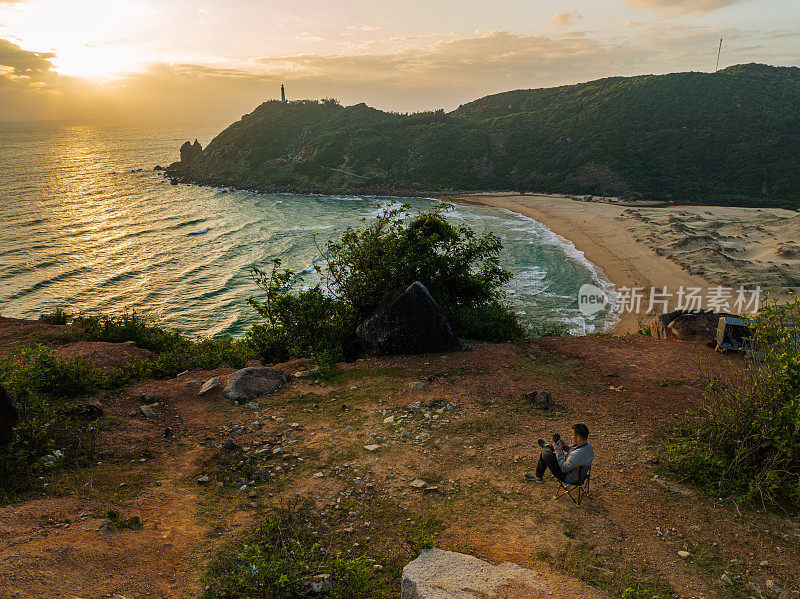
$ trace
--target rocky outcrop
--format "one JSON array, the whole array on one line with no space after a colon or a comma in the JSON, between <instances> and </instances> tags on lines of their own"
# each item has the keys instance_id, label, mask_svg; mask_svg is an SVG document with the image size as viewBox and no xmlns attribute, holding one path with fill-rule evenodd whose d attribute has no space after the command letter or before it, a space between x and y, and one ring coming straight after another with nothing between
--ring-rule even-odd
<instances>
[{"instance_id":1,"label":"rocky outcrop","mask_svg":"<svg viewBox=\"0 0 800 599\"><path fill-rule=\"evenodd\" d=\"M720 317L729 316L729 314L713 313L702 313L698 314L683 314L671 321L667 327L667 337L684 341L706 342L714 340Z\"/></svg>"},{"instance_id":2,"label":"rocky outcrop","mask_svg":"<svg viewBox=\"0 0 800 599\"><path fill-rule=\"evenodd\" d=\"M409 285L400 288L388 295L374 313L356 328L357 337L363 349L367 354L380 355L428 353L458 349L460 344L447 318L422 282L417 281Z\"/></svg>"},{"instance_id":3,"label":"rocky outcrop","mask_svg":"<svg viewBox=\"0 0 800 599\"><path fill-rule=\"evenodd\" d=\"M422 551L419 557L405 566L402 573L402 584L401 599L528 599L546 591L539 582L538 573L508 562L496 566L470 555L436 549Z\"/></svg>"},{"instance_id":4,"label":"rocky outcrop","mask_svg":"<svg viewBox=\"0 0 800 599\"><path fill-rule=\"evenodd\" d=\"M14 428L19 419L19 413L14 405L10 396L2 386L0 386L0 446L7 445L12 439Z\"/></svg>"},{"instance_id":5,"label":"rocky outcrop","mask_svg":"<svg viewBox=\"0 0 800 599\"><path fill-rule=\"evenodd\" d=\"M228 381L222 393L223 397L236 401L249 401L257 398L269 396L285 384L289 377L282 371L271 368L248 367L237 371L228 377Z\"/></svg>"},{"instance_id":6,"label":"rocky outcrop","mask_svg":"<svg viewBox=\"0 0 800 599\"><path fill-rule=\"evenodd\" d=\"M714 339L718 322L720 317L732 316L731 314L706 311L699 311L676 310L655 317L650 326L652 336L662 339L676 339L685 341L708 342Z\"/></svg>"},{"instance_id":7,"label":"rocky outcrop","mask_svg":"<svg viewBox=\"0 0 800 599\"><path fill-rule=\"evenodd\" d=\"M196 139L194 143L186 142L180 147L180 162L186 165L192 164L199 158L202 153L202 147Z\"/></svg>"}]
</instances>

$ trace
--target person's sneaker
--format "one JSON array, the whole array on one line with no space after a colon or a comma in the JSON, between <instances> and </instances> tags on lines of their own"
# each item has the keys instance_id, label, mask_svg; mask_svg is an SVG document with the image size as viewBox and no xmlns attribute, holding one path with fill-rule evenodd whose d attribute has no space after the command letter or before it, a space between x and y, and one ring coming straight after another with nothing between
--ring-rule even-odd
<instances>
[{"instance_id":1,"label":"person's sneaker","mask_svg":"<svg viewBox=\"0 0 800 599\"><path fill-rule=\"evenodd\" d=\"M529 473L525 473L525 480L530 481L538 483L543 483L544 479L535 475L536 474Z\"/></svg>"},{"instance_id":2,"label":"person's sneaker","mask_svg":"<svg viewBox=\"0 0 800 599\"><path fill-rule=\"evenodd\" d=\"M547 444L547 442L542 438L541 438L537 440L538 445L542 448L544 448Z\"/></svg>"}]
</instances>

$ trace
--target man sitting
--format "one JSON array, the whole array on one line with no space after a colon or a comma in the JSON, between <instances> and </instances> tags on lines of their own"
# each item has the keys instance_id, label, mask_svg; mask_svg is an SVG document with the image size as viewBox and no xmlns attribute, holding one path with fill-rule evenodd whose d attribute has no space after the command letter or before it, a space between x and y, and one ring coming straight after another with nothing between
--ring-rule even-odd
<instances>
[{"instance_id":1,"label":"man sitting","mask_svg":"<svg viewBox=\"0 0 800 599\"><path fill-rule=\"evenodd\" d=\"M572 426L573 438L573 443L571 447L562 442L558 433L553 435L553 443L549 444L543 439L539 439L538 443L542 449L535 474L525 473L526 479L539 483L544 483L543 475L548 468L558 480L570 484L581 484L585 479L594 457L594 449L588 441L589 431L587 425L578 423Z\"/></svg>"}]
</instances>

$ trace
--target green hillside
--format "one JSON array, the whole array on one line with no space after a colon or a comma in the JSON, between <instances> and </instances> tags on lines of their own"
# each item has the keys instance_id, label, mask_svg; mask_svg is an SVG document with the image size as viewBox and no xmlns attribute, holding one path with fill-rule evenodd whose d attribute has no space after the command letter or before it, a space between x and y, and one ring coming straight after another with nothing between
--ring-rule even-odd
<instances>
[{"instance_id":1,"label":"green hillside","mask_svg":"<svg viewBox=\"0 0 800 599\"><path fill-rule=\"evenodd\" d=\"M361 104L345 108L334 101L266 102L218 135L193 164L174 164L169 171L172 176L198 182L262 190L381 193L417 193L456 190L509 190L587 194L693 202L800 207L800 68L750 64L731 67L717 73L688 73L608 78L582 84L545 89L511 91L480 98L448 113L440 111L407 115L383 112Z\"/></svg>"}]
</instances>

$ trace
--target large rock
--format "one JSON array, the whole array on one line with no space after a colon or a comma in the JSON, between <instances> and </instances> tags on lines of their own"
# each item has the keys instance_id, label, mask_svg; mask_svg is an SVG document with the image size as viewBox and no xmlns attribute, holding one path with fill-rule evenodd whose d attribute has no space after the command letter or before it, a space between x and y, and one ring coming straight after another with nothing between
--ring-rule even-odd
<instances>
[{"instance_id":1,"label":"large rock","mask_svg":"<svg viewBox=\"0 0 800 599\"><path fill-rule=\"evenodd\" d=\"M193 144L187 141L180 147L180 162L186 165L193 163L199 158L202 153L202 147L196 139Z\"/></svg>"},{"instance_id":2,"label":"large rock","mask_svg":"<svg viewBox=\"0 0 800 599\"><path fill-rule=\"evenodd\" d=\"M667 327L667 337L684 341L708 342L715 338L720 317L725 317L730 315L718 313L699 313L697 314L683 314L671 321Z\"/></svg>"},{"instance_id":3,"label":"large rock","mask_svg":"<svg viewBox=\"0 0 800 599\"><path fill-rule=\"evenodd\" d=\"M366 353L379 355L428 353L458 349L460 344L447 318L427 289L422 283L418 281L399 289L387 296L372 316L359 325L356 332L360 343Z\"/></svg>"},{"instance_id":4,"label":"large rock","mask_svg":"<svg viewBox=\"0 0 800 599\"><path fill-rule=\"evenodd\" d=\"M2 386L0 386L0 446L8 444L12 440L13 432L15 426L19 420L19 413L14 405L10 396Z\"/></svg>"},{"instance_id":5,"label":"large rock","mask_svg":"<svg viewBox=\"0 0 800 599\"><path fill-rule=\"evenodd\" d=\"M496 566L472 556L438 549L431 549L422 551L419 557L404 567L402 574L402 584L401 599L528 599L543 595L546 590L539 582L537 573L512 563L505 563Z\"/></svg>"},{"instance_id":6,"label":"large rock","mask_svg":"<svg viewBox=\"0 0 800 599\"><path fill-rule=\"evenodd\" d=\"M237 371L228 377L227 383L221 395L227 399L240 401L244 400L249 401L257 398L269 396L285 384L289 377L282 371L271 368L248 367Z\"/></svg>"},{"instance_id":7,"label":"large rock","mask_svg":"<svg viewBox=\"0 0 800 599\"><path fill-rule=\"evenodd\" d=\"M655 317L650 326L652 336L662 339L676 339L692 341L711 341L714 337L719 317L731 316L731 314L706 311L698 311L676 310Z\"/></svg>"}]
</instances>

